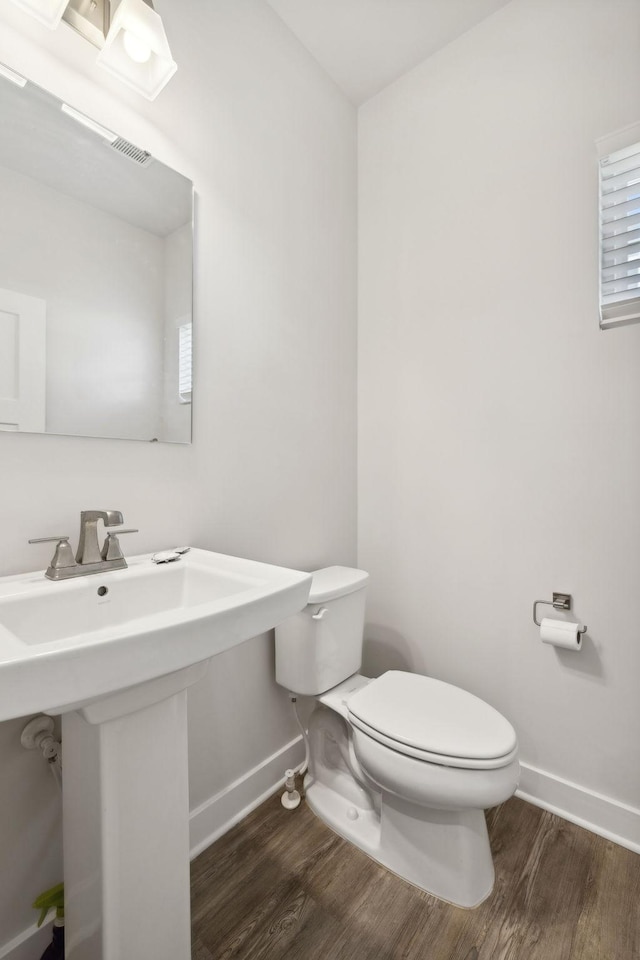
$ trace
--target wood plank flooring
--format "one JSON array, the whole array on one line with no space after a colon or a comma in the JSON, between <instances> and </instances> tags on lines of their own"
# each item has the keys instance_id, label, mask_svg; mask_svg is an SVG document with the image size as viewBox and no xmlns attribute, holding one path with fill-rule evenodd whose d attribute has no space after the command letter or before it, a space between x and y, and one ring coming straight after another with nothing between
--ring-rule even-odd
<instances>
[{"instance_id":1,"label":"wood plank flooring","mask_svg":"<svg viewBox=\"0 0 640 960\"><path fill-rule=\"evenodd\" d=\"M324 826L303 804L291 813L281 807L278 795L270 799L192 863L193 960L412 960L640 960L640 856L516 798L489 812L488 823L496 869L494 893L481 907L471 911L453 907L423 893L386 871Z\"/></svg>"}]
</instances>

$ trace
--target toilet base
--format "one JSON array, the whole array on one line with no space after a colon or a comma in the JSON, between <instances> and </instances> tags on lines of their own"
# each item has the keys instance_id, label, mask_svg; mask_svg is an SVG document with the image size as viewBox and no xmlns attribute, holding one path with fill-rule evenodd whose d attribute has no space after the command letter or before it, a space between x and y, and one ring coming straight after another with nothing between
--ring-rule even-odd
<instances>
[{"instance_id":1,"label":"toilet base","mask_svg":"<svg viewBox=\"0 0 640 960\"><path fill-rule=\"evenodd\" d=\"M419 807L383 790L372 804L361 804L352 796L345 797L340 791L308 775L305 781L306 800L311 810L334 831L386 868L427 893L461 907L470 908L478 906L493 891L494 871L484 812L476 809L448 810Z\"/></svg>"}]
</instances>

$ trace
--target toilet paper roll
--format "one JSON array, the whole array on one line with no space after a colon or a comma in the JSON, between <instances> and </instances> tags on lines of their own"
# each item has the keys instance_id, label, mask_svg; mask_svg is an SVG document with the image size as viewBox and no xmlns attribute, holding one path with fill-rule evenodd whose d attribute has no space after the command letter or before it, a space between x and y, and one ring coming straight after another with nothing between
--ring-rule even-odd
<instances>
[{"instance_id":1,"label":"toilet paper roll","mask_svg":"<svg viewBox=\"0 0 640 960\"><path fill-rule=\"evenodd\" d=\"M541 640L545 643L561 648L578 652L581 648L582 636L579 632L580 626L578 623L547 618L541 620L540 634Z\"/></svg>"}]
</instances>

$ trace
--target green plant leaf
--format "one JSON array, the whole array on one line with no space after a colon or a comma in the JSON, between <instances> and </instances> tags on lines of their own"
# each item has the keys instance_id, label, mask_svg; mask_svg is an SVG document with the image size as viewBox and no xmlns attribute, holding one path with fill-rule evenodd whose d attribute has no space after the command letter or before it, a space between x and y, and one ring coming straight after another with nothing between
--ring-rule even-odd
<instances>
[{"instance_id":1,"label":"green plant leaf","mask_svg":"<svg viewBox=\"0 0 640 960\"><path fill-rule=\"evenodd\" d=\"M64 884L60 883L39 895L32 904L33 908L38 909L41 911L37 924L38 928L42 925L51 909L55 909L57 918L62 918L64 915Z\"/></svg>"}]
</instances>

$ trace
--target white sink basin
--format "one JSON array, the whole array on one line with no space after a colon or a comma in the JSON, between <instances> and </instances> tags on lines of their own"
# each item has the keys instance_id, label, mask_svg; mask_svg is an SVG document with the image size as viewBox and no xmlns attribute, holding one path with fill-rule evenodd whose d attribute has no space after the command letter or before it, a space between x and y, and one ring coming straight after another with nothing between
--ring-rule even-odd
<instances>
[{"instance_id":1,"label":"white sink basin","mask_svg":"<svg viewBox=\"0 0 640 960\"><path fill-rule=\"evenodd\" d=\"M192 548L181 560L168 564L154 564L148 555L131 558L128 569L61 582L50 582L40 573L0 578L0 721L39 711L62 712L111 693L199 663L270 628L305 607L312 577L305 573Z\"/></svg>"}]
</instances>

